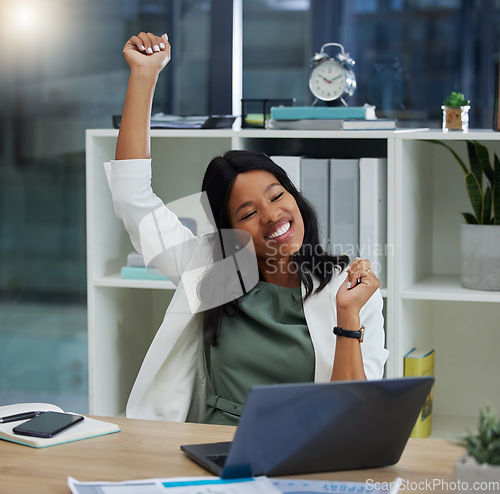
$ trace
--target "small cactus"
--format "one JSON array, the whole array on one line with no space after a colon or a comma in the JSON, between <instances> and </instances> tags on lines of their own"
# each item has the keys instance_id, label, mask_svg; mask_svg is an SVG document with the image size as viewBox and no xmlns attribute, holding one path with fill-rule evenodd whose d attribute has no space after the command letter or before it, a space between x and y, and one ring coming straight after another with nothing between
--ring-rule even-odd
<instances>
[{"instance_id":1,"label":"small cactus","mask_svg":"<svg viewBox=\"0 0 500 494\"><path fill-rule=\"evenodd\" d=\"M465 99L463 93L454 92L450 92L452 93L446 97L443 101L443 105L445 106L452 107L458 107L465 106L469 105L470 101Z\"/></svg>"},{"instance_id":2,"label":"small cactus","mask_svg":"<svg viewBox=\"0 0 500 494\"><path fill-rule=\"evenodd\" d=\"M467 433L461 441L461 445L465 447L468 453L475 458L477 462L481 464L500 465L500 420L496 412L492 409L489 404L484 409L480 411L478 430L475 434L469 431Z\"/></svg>"}]
</instances>

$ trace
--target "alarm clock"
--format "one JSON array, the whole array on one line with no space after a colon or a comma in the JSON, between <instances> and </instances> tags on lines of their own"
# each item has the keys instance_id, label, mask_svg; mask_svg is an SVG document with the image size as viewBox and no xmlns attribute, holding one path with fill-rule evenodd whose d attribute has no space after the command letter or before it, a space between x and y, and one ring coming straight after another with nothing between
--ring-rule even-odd
<instances>
[{"instance_id":1,"label":"alarm clock","mask_svg":"<svg viewBox=\"0 0 500 494\"><path fill-rule=\"evenodd\" d=\"M309 86L310 90L316 99L313 105L319 100L324 101L329 105L340 103L347 106L346 100L352 96L356 88L356 80L353 68L355 62L345 51L343 46L338 43L326 43L321 48L320 52L315 54L311 61L311 71L309 79ZM335 46L340 48L340 52L332 57L328 56L324 49L329 46Z\"/></svg>"}]
</instances>

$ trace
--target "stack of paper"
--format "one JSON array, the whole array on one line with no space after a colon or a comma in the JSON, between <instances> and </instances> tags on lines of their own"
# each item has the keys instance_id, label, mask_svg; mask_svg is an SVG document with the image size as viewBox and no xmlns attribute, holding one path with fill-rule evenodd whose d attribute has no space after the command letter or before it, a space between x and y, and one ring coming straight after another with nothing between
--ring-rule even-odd
<instances>
[{"instance_id":1,"label":"stack of paper","mask_svg":"<svg viewBox=\"0 0 500 494\"><path fill-rule=\"evenodd\" d=\"M211 477L172 478L168 479L148 479L119 482L81 482L69 477L68 482L72 494L99 494L112 489L113 494L162 494L174 493L183 494L316 494L327 493L331 494L350 493L365 493L380 494L385 493L396 494L402 484L402 479L397 478L390 482L381 482L373 483L313 480L279 479L271 479L263 477L236 479L223 479Z\"/></svg>"}]
</instances>

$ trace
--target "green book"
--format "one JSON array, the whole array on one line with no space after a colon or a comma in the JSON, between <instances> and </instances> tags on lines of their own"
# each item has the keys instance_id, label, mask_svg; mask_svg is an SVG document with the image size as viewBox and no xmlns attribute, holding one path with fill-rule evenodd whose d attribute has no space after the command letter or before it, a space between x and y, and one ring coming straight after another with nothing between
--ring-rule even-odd
<instances>
[{"instance_id":1,"label":"green book","mask_svg":"<svg viewBox=\"0 0 500 494\"><path fill-rule=\"evenodd\" d=\"M375 106L366 105L357 107L346 107L342 106L334 107L324 107L320 106L316 107L311 106L271 107L271 118L275 120L290 120L313 119L376 119Z\"/></svg>"},{"instance_id":2,"label":"green book","mask_svg":"<svg viewBox=\"0 0 500 494\"><path fill-rule=\"evenodd\" d=\"M139 267L123 266L121 269L121 277L124 279L147 280L164 281L169 281L169 278L164 275L157 269L152 267L148 268L144 267Z\"/></svg>"}]
</instances>

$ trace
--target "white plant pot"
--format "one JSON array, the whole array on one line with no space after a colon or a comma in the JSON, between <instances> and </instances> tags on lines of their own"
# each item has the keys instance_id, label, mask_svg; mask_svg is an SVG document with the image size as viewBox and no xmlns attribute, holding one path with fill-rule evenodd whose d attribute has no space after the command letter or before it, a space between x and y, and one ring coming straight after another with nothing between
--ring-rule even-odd
<instances>
[{"instance_id":1,"label":"white plant pot","mask_svg":"<svg viewBox=\"0 0 500 494\"><path fill-rule=\"evenodd\" d=\"M461 283L464 288L483 290L500 290L500 225L481 225L461 224Z\"/></svg>"},{"instance_id":2,"label":"white plant pot","mask_svg":"<svg viewBox=\"0 0 500 494\"><path fill-rule=\"evenodd\" d=\"M485 464L480 464L471 456L467 452L455 463L454 470L454 485L455 493L460 494L484 492L485 493L496 492L500 492L500 466Z\"/></svg>"}]
</instances>

